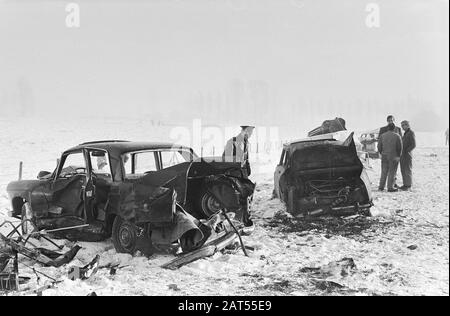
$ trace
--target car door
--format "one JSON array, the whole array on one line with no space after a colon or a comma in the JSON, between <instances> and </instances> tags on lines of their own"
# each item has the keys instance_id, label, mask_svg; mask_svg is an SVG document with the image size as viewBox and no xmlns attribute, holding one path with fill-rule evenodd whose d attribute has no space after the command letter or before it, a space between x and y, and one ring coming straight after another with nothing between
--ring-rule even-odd
<instances>
[{"instance_id":1,"label":"car door","mask_svg":"<svg viewBox=\"0 0 450 316\"><path fill-rule=\"evenodd\" d=\"M72 152L63 154L53 181L49 184L47 194L49 198L49 209L46 211L53 217L62 217L67 216L84 217L84 199L83 201L84 190L87 180L87 170L88 172L84 151L82 150Z\"/></svg>"},{"instance_id":2,"label":"car door","mask_svg":"<svg viewBox=\"0 0 450 316\"><path fill-rule=\"evenodd\" d=\"M287 153L286 149L283 149L279 163L276 168L275 170L274 177L274 195L279 198L282 198L282 193L280 189L280 181L286 169L285 165Z\"/></svg>"},{"instance_id":3,"label":"car door","mask_svg":"<svg viewBox=\"0 0 450 316\"><path fill-rule=\"evenodd\" d=\"M85 150L84 152L87 159L87 171L86 175L85 184L82 188L82 194L84 210L84 215L85 223L91 223L95 220L94 213L94 202L96 195L96 188L93 170L93 166L90 158L91 150Z\"/></svg>"},{"instance_id":4,"label":"car door","mask_svg":"<svg viewBox=\"0 0 450 316\"><path fill-rule=\"evenodd\" d=\"M93 148L87 148L85 154L87 158L87 168L86 183L83 189L83 197L85 213L85 219L87 223L91 223L96 220L104 220L106 217L106 213L111 192L114 183L110 157L108 152L106 150ZM118 187L115 187L114 194L118 196Z\"/></svg>"}]
</instances>

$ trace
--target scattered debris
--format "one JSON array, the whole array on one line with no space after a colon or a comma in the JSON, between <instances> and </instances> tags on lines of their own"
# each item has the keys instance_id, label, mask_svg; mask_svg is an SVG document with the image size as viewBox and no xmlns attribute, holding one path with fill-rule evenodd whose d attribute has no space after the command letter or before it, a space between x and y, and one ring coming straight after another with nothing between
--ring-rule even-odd
<instances>
[{"instance_id":1,"label":"scattered debris","mask_svg":"<svg viewBox=\"0 0 450 316\"><path fill-rule=\"evenodd\" d=\"M264 285L263 288L264 289L273 291L286 293L291 291L291 282L287 280L279 280L281 281L277 281Z\"/></svg>"},{"instance_id":2,"label":"scattered debris","mask_svg":"<svg viewBox=\"0 0 450 316\"><path fill-rule=\"evenodd\" d=\"M308 273L315 276L319 276L322 278L326 278L334 276L337 277L346 277L357 269L356 265L352 258L344 258L337 261L331 262L321 267L305 267L299 270L302 273Z\"/></svg>"},{"instance_id":3,"label":"scattered debris","mask_svg":"<svg viewBox=\"0 0 450 316\"><path fill-rule=\"evenodd\" d=\"M0 291L17 291L19 288L19 279L17 274L15 273L0 273Z\"/></svg>"},{"instance_id":4,"label":"scattered debris","mask_svg":"<svg viewBox=\"0 0 450 316\"><path fill-rule=\"evenodd\" d=\"M338 132L338 131L342 131L346 130L346 122L343 118L336 117L335 119L329 120L325 120L322 124L322 125L312 130L308 133L308 137L316 136L321 135Z\"/></svg>"},{"instance_id":5,"label":"scattered debris","mask_svg":"<svg viewBox=\"0 0 450 316\"><path fill-rule=\"evenodd\" d=\"M409 250L415 250L419 247L416 245L411 245L407 247Z\"/></svg>"},{"instance_id":6,"label":"scattered debris","mask_svg":"<svg viewBox=\"0 0 450 316\"><path fill-rule=\"evenodd\" d=\"M291 233L295 232L301 236L305 236L311 233L321 233L333 236L340 236L357 239L366 239L371 236L363 235L364 232L374 233L394 225L394 222L378 218L367 217L362 215L355 217L337 217L333 216L329 217L313 218L294 218L286 216L284 212L280 212L267 224L270 226L281 230L282 232Z\"/></svg>"},{"instance_id":7,"label":"scattered debris","mask_svg":"<svg viewBox=\"0 0 450 316\"><path fill-rule=\"evenodd\" d=\"M7 247L2 247L4 248L0 248L0 273L3 272L10 260L14 255L14 254L11 248Z\"/></svg>"},{"instance_id":8,"label":"scattered debris","mask_svg":"<svg viewBox=\"0 0 450 316\"><path fill-rule=\"evenodd\" d=\"M180 291L180 290L176 284L169 284L168 287L170 290L176 291Z\"/></svg>"},{"instance_id":9,"label":"scattered debris","mask_svg":"<svg viewBox=\"0 0 450 316\"><path fill-rule=\"evenodd\" d=\"M37 248L33 249L25 247L20 236L16 241L12 238L8 238L1 234L0 233L0 238L8 247L22 255L38 262L46 266L59 267L72 261L73 259L81 248L80 246L75 246L67 252L63 254L48 250L42 251L42 248Z\"/></svg>"},{"instance_id":10,"label":"scattered debris","mask_svg":"<svg viewBox=\"0 0 450 316\"><path fill-rule=\"evenodd\" d=\"M163 268L175 270L185 265L200 259L213 256L217 252L223 249L234 242L237 238L237 234L233 232L229 232L223 236L216 239L206 244L201 248L189 253L183 254L177 258L167 263L162 266Z\"/></svg>"},{"instance_id":11,"label":"scattered debris","mask_svg":"<svg viewBox=\"0 0 450 316\"><path fill-rule=\"evenodd\" d=\"M323 291L331 292L337 289L342 289L346 287L334 281L322 280L313 280L313 282L317 288Z\"/></svg>"},{"instance_id":12,"label":"scattered debris","mask_svg":"<svg viewBox=\"0 0 450 316\"><path fill-rule=\"evenodd\" d=\"M79 279L84 280L88 279L94 274L98 271L99 265L100 256L96 254L96 256L90 263L85 266L80 268L75 266L70 268L68 273L68 277L70 280L74 280Z\"/></svg>"}]
</instances>

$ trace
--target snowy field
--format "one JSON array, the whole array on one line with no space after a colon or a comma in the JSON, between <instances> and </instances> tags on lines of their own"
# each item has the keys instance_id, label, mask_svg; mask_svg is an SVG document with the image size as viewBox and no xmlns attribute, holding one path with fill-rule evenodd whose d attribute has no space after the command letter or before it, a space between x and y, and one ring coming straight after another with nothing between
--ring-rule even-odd
<instances>
[{"instance_id":1,"label":"snowy field","mask_svg":"<svg viewBox=\"0 0 450 316\"><path fill-rule=\"evenodd\" d=\"M427 142L427 147L420 146L415 152L415 186L413 192L381 193L376 191L380 168L379 161L372 160L368 170L374 192L373 218L352 217L347 219L310 222L303 222L290 218L281 202L272 198L273 172L279 156L279 150L254 156L252 180L257 183L254 208L257 226L253 235L244 238L244 244L254 248L246 258L241 251L220 254L190 264L176 271L165 270L159 267L174 257L159 253L150 258L117 254L111 241L96 243L79 243L83 248L69 265L57 269L34 266L40 271L62 282L53 288L44 291L42 295L86 295L94 291L99 295L331 295L449 295L449 150L443 147L441 135L418 138L419 145ZM17 178L18 162L24 161L24 179L35 178L39 170L53 170L58 156L65 149L84 141L99 139L167 140L168 130L153 127L147 122L124 122L110 120L101 124L102 128L98 129L92 121L74 121L59 119L49 119L40 126L31 122L0 120L0 145L3 149L0 154L0 221L10 207L5 191L6 183ZM98 254L102 255L100 265L119 262L123 267L111 276L108 269L101 269L88 281L70 281L66 277L70 265L84 266ZM43 276L38 283L33 271L20 264L20 274L32 278L17 295L31 295L35 289L50 282ZM61 240L57 242L71 247L69 242ZM24 259L23 264L32 264Z\"/></svg>"}]
</instances>

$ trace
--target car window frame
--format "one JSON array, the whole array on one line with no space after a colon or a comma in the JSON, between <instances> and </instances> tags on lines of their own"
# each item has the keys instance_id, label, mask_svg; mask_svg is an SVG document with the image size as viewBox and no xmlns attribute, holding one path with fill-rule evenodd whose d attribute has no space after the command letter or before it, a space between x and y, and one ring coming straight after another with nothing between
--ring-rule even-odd
<instances>
[{"instance_id":1,"label":"car window frame","mask_svg":"<svg viewBox=\"0 0 450 316\"><path fill-rule=\"evenodd\" d=\"M194 160L194 156L192 151L189 151L182 148L174 148L176 149L172 149L166 150L168 149L160 150L159 149L160 168L159 170L163 170L171 167L176 165L165 167L164 166L162 158L162 153L165 152L172 152L179 153L183 159L185 159L184 155L180 152L188 153L190 157L190 160L183 162L193 162Z\"/></svg>"},{"instance_id":2,"label":"car window frame","mask_svg":"<svg viewBox=\"0 0 450 316\"><path fill-rule=\"evenodd\" d=\"M278 166L285 166L285 159L286 153L286 149L283 149L281 155Z\"/></svg>"},{"instance_id":3,"label":"car window frame","mask_svg":"<svg viewBox=\"0 0 450 316\"><path fill-rule=\"evenodd\" d=\"M127 178L127 174L125 166L123 161L123 157L126 155L130 155L131 165L131 169L132 173L131 174L135 175L136 169L136 155L142 153L148 153L153 152L154 154L155 161L157 170L155 171L159 171L159 165L157 153L157 150L152 149L150 150L142 150L122 153L120 156L120 162L122 169L123 174L121 179L126 180Z\"/></svg>"},{"instance_id":4,"label":"car window frame","mask_svg":"<svg viewBox=\"0 0 450 316\"><path fill-rule=\"evenodd\" d=\"M290 150L286 150L286 152L284 164L285 167L288 168L290 167L290 160L291 152Z\"/></svg>"},{"instance_id":5,"label":"car window frame","mask_svg":"<svg viewBox=\"0 0 450 316\"><path fill-rule=\"evenodd\" d=\"M125 166L123 162L123 158L125 155L129 155L132 164L131 168L132 174L136 174L135 165L135 158L137 154L144 153L153 152L155 156L157 168L156 172L163 170L162 160L161 153L163 151L175 151L180 152L180 151L184 152L188 154L191 160L187 162L193 163L199 157L195 153L192 148L186 147L172 147L174 148L162 149L157 149L141 150L135 151L125 152L120 155L120 161L122 168L123 173L122 178L123 180L127 179L127 175Z\"/></svg>"},{"instance_id":6,"label":"car window frame","mask_svg":"<svg viewBox=\"0 0 450 316\"><path fill-rule=\"evenodd\" d=\"M56 173L55 172L53 181L55 181L59 179L69 179L71 178L60 177L63 167L67 159L67 157L73 154L79 154L79 153L83 154L83 155L85 162L86 172L86 176L88 176L89 170L89 166L88 162L86 158L86 151L83 149L78 149L80 150L76 150L63 153L60 160L59 161Z\"/></svg>"},{"instance_id":7,"label":"car window frame","mask_svg":"<svg viewBox=\"0 0 450 316\"><path fill-rule=\"evenodd\" d=\"M91 163L91 159L90 152L97 151L105 152L108 158L107 160L109 165L110 173L110 181L113 182L115 181L115 172L113 172L113 170L111 162L111 156L108 150L104 149L89 147L84 149L86 158L87 156L89 174L96 174L93 172L93 168Z\"/></svg>"}]
</instances>

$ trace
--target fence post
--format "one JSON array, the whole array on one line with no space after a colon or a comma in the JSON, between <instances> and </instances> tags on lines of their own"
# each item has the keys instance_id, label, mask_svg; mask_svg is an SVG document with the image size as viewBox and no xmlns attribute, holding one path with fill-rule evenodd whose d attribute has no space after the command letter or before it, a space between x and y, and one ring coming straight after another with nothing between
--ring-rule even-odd
<instances>
[{"instance_id":1,"label":"fence post","mask_svg":"<svg viewBox=\"0 0 450 316\"><path fill-rule=\"evenodd\" d=\"M20 161L19 166L19 175L18 180L20 181L22 180L23 168L23 163L24 162Z\"/></svg>"}]
</instances>

